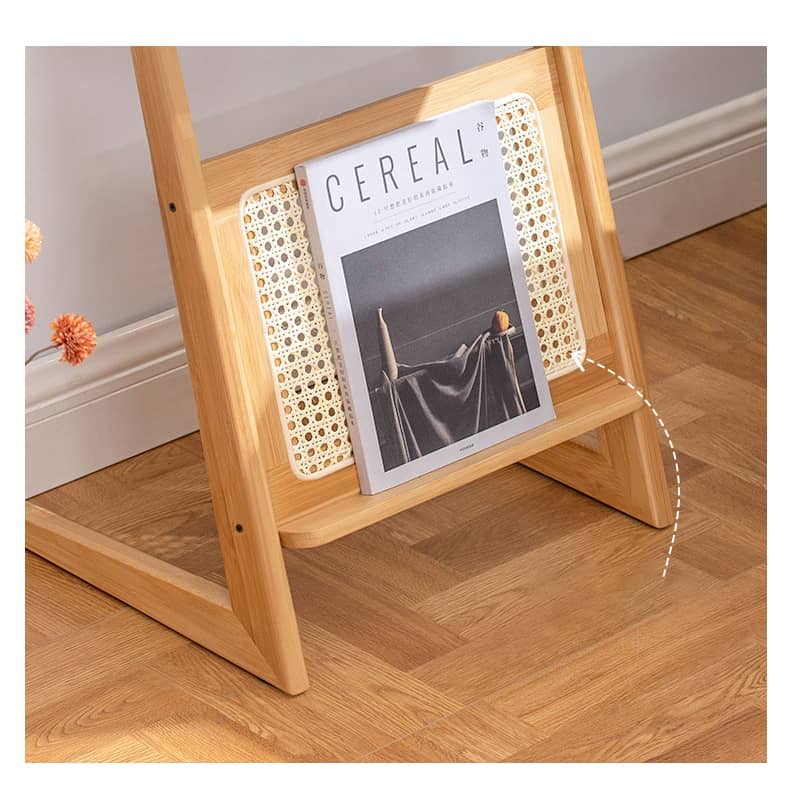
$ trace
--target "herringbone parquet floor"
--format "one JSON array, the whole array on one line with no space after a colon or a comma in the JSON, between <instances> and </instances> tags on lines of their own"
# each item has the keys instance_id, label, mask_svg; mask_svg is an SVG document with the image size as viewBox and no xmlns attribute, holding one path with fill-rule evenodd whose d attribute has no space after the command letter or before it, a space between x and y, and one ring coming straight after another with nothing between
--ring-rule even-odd
<instances>
[{"instance_id":1,"label":"herringbone parquet floor","mask_svg":"<svg viewBox=\"0 0 790 812\"><path fill-rule=\"evenodd\" d=\"M765 491L765 247L766 215L763 209L628 262L628 274L653 394L679 452L684 491L680 533L669 574L660 579L669 533L653 530L520 466L510 468L321 549L285 553L312 683L308 693L291 698L30 553L27 562L27 753L30 761L291 760L665 761L764 760L766 754ZM211 578L223 579L198 435L194 434L38 497L35 502Z\"/></svg>"}]
</instances>

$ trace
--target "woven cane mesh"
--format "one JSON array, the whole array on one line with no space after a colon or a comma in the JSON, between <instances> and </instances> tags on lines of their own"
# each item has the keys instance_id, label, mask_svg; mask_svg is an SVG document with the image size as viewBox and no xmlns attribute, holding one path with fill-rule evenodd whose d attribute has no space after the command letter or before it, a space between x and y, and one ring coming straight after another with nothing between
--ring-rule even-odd
<instances>
[{"instance_id":1,"label":"woven cane mesh","mask_svg":"<svg viewBox=\"0 0 790 812\"><path fill-rule=\"evenodd\" d=\"M352 448L330 342L294 176L289 176L246 192L241 201L241 216L267 342L267 352L277 388L279 411L292 470L300 478L311 480L353 463ZM497 119L515 219L546 374L550 380L576 368L571 353L583 345L552 186L537 109L529 96L517 95L497 103Z\"/></svg>"},{"instance_id":2,"label":"woven cane mesh","mask_svg":"<svg viewBox=\"0 0 790 812\"><path fill-rule=\"evenodd\" d=\"M277 183L245 195L242 202L243 223L268 345L268 352L278 393L278 403L292 469L300 477L313 478L352 462L351 444L329 338L296 186L292 175Z\"/></svg>"},{"instance_id":3,"label":"woven cane mesh","mask_svg":"<svg viewBox=\"0 0 790 812\"><path fill-rule=\"evenodd\" d=\"M499 101L496 108L502 154L507 177L525 273L531 297L531 304L547 377L553 379L575 369L572 353L584 347L564 246L538 111L533 100L524 93Z\"/></svg>"}]
</instances>

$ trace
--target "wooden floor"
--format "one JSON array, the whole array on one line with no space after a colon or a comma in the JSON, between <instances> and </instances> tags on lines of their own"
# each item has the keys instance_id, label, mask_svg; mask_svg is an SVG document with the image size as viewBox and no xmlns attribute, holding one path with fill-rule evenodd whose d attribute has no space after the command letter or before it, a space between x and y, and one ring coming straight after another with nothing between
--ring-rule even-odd
<instances>
[{"instance_id":1,"label":"wooden floor","mask_svg":"<svg viewBox=\"0 0 790 812\"><path fill-rule=\"evenodd\" d=\"M27 751L29 761L316 760L429 761L763 761L766 756L765 484L765 211L761 210L631 261L628 272L655 402L679 451L683 500L677 545L667 577L661 578L670 533L654 530L517 465L317 551L285 552L312 685L307 693L292 699L30 553L27 570ZM221 582L223 578L198 435L192 435L36 498L38 503Z\"/></svg>"}]
</instances>

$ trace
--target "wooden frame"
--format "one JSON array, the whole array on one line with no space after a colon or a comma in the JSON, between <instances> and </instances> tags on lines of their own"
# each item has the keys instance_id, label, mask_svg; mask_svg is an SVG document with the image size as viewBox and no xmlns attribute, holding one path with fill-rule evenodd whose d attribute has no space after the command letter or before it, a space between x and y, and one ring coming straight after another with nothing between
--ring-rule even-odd
<instances>
[{"instance_id":1,"label":"wooden frame","mask_svg":"<svg viewBox=\"0 0 790 812\"><path fill-rule=\"evenodd\" d=\"M531 432L381 494L362 497L353 466L314 481L297 481L288 467L271 381L257 351L264 338L244 260L237 206L246 189L289 173L296 162L480 98L497 98L523 89L534 97L541 112L589 354L644 388L645 379L583 66L578 48L539 48L201 163L175 48L132 48L132 52L196 401L227 585L227 590L30 503L27 507L27 547L293 695L307 689L308 682L281 546L308 547L326 543L514 462L519 461L653 525L666 527L672 516L654 424L638 396L598 369L572 373L551 383L557 419ZM591 430L599 430L599 451L569 441Z\"/></svg>"}]
</instances>

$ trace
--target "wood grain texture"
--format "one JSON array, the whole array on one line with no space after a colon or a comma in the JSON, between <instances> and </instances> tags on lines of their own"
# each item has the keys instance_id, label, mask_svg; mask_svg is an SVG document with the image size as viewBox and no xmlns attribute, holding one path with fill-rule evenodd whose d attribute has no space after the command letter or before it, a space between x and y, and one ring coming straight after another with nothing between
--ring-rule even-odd
<instances>
[{"instance_id":1,"label":"wood grain texture","mask_svg":"<svg viewBox=\"0 0 790 812\"><path fill-rule=\"evenodd\" d=\"M565 249L578 290L577 313L591 346L607 357L610 343L628 370L641 364L619 253L608 231L613 221L580 50L569 48L539 48L335 118L201 165L176 48L136 47L131 50L203 441L202 449L222 558L222 572L212 566L203 583L182 571L196 551L178 554L178 566L160 560L156 527L139 536L153 549L124 553L121 539L137 538L141 526L116 528L117 539L85 526L86 543L81 545L79 522L34 505L27 507L28 548L140 609L294 695L307 689L307 674L281 545L303 548L326 544L584 433L600 429L617 476L610 478L616 498L595 484L602 478L587 478L579 488L659 527L670 521L658 445L635 396L597 373L569 375L552 389L556 419L530 433L371 498L361 497L352 469L307 483L285 467L281 435L272 408L276 387L259 357L264 328L254 313L252 282L245 270L235 206L215 199L218 188L238 200L239 189L274 179L305 158L390 129L483 97L498 98L520 90L530 94L541 111L548 159L553 163L558 205L564 216ZM404 626L388 641L378 637L383 653L414 649L393 665L423 665L440 649L455 644L438 629L420 636L420 620L403 613ZM154 502L190 506L181 476L171 491L160 483ZM363 602L336 618L346 633L360 606L368 615L385 616L388 610ZM557 478L575 484L579 465L559 465ZM129 500L138 475L131 463L120 503ZM317 608L322 622L335 604L329 600ZM171 450L176 457L194 452L178 445ZM205 525L207 514L183 517ZM107 520L121 512L115 503ZM170 515L159 518L172 530ZM168 468L168 453L158 457Z\"/></svg>"},{"instance_id":2,"label":"wood grain texture","mask_svg":"<svg viewBox=\"0 0 790 812\"><path fill-rule=\"evenodd\" d=\"M562 222L563 237L587 345L600 361L612 357L610 331L619 329L619 322L607 318L600 289L602 268L596 265L592 247L592 221L583 210L582 169L574 165L565 110L575 105L569 94L579 93L578 85L560 82L557 65L562 48L535 48L270 139L203 161L203 173L229 298L240 304L237 328L257 341L260 327L238 211L242 195L255 186L277 180L292 172L293 166L313 156L344 147L474 101L501 98L521 91L532 95L540 111L548 156ZM485 468L468 465L453 466L376 497L361 498L354 465L315 480L298 479L289 467L278 407L278 396L267 364L261 364L256 374L261 382L255 403L258 434L263 438L259 457L266 471L274 511L285 546L304 548L323 544L471 480L475 476L518 459L510 453L515 444L503 444L497 453L475 455L488 463ZM599 425L624 416L616 403L601 417L608 398L595 395L596 386L610 383L598 371L565 376L549 384L557 412L573 420L596 400ZM569 438L569 426L564 418L551 426L549 434L533 432L523 441L522 455L528 455ZM589 394L585 402L576 399L583 393ZM253 326L245 321L248 317L257 320ZM581 130L572 137L588 137Z\"/></svg>"},{"instance_id":3,"label":"wood grain texture","mask_svg":"<svg viewBox=\"0 0 790 812\"><path fill-rule=\"evenodd\" d=\"M573 437L640 410L641 401L633 392L609 380L602 382L596 389L555 404L556 418L528 432L501 442L470 457L448 465L393 488L374 495L362 495L357 491L336 497L311 509L282 521L279 528L283 546L297 548L309 548L321 545L473 481L478 478L522 459L525 455L539 452ZM583 377L582 372L574 372L571 377Z\"/></svg>"},{"instance_id":4,"label":"wood grain texture","mask_svg":"<svg viewBox=\"0 0 790 812\"><path fill-rule=\"evenodd\" d=\"M601 162L579 50L539 48L201 164L186 92L175 47L133 47L131 51L203 441L202 450L219 540L226 591L221 600L206 597L197 581L175 575L196 553L175 553L178 565L151 563L171 556L159 537L163 527L117 526L115 538L87 528L88 543L81 549L77 523L63 515L31 507L26 518L31 549L114 594L242 665L254 662L253 672L294 695L307 689L307 675L280 543L297 549L325 544L417 505L528 456L609 423L623 438L635 471L618 481L648 502L648 510L630 510L656 525L661 523L656 506L666 489L657 472L658 446L639 415L617 423L640 407L636 397L597 374L571 375L552 388L557 418L546 426L375 497L361 498L355 472L350 468L316 482L297 479L285 464L282 436L274 412L275 386L258 353L265 337L254 307L252 281L245 269L235 202L247 187L275 179L306 158L481 98L496 98L520 91L529 93L541 111L547 156L553 165L558 207L563 211L565 248L578 291L577 312L591 346L608 358L609 346L633 331L627 299L621 267L597 249L608 221L599 222L588 208L596 193L608 205L605 187L591 189ZM167 488L162 481L152 499L162 507L174 500L191 509L182 475ZM132 462L125 473L125 490L103 518L112 522L129 499L138 475ZM198 515L159 516L169 530L194 524L206 528L207 511L198 503ZM166 471L179 456L194 454L188 447L175 446L157 458ZM150 548L126 556L117 544L139 536ZM408 621L399 643L417 642ZM218 567L209 568L207 590L221 577ZM164 600L152 598L160 579ZM122 584L124 567L135 590ZM602 304L608 301L611 314L605 319ZM224 628L232 644L220 644ZM194 463L191 470L199 479L203 471ZM62 549L56 534L65 533ZM620 288L612 289L613 273Z\"/></svg>"},{"instance_id":5,"label":"wood grain texture","mask_svg":"<svg viewBox=\"0 0 790 812\"><path fill-rule=\"evenodd\" d=\"M641 350L625 275L599 139L580 48L556 48L551 55L555 61L566 118L564 133L581 202L582 226L590 244L597 276L597 292L601 297L614 353L612 359L596 357L596 348L588 347L587 357L607 366L647 393ZM603 453L596 459L572 446L549 449L538 456L523 460L524 464L597 498L656 527L667 527L674 517L663 473L660 452L656 441L652 415L645 408L629 416L607 424L600 432ZM579 295L585 297L590 294L583 289Z\"/></svg>"},{"instance_id":6,"label":"wood grain texture","mask_svg":"<svg viewBox=\"0 0 790 812\"><path fill-rule=\"evenodd\" d=\"M667 579L659 578L669 537L519 465L506 468L319 549L284 552L311 677L311 691L292 698L37 557L27 554L27 754L30 761L410 761L500 760L757 761L766 760L765 617L765 424L765 211L758 211L628 263L628 279L642 336L652 397L677 440L683 478L681 530ZM184 566L192 572L224 584L200 441L195 434L35 498L35 504ZM722 435L732 442L729 458L718 451ZM697 312L703 317L698 335L689 325ZM730 314L741 313L755 329L748 330Z\"/></svg>"},{"instance_id":7,"label":"wood grain texture","mask_svg":"<svg viewBox=\"0 0 790 812\"><path fill-rule=\"evenodd\" d=\"M183 335L203 438L206 468L210 484L232 611L257 648L272 680L284 690L294 694L305 690L308 684L295 616L265 473L261 464L264 442L258 431L255 411L265 394L256 351L263 339L260 323L251 313L252 303L228 294L231 271L221 262L184 84L175 48L133 47L132 56L146 129Z\"/></svg>"},{"instance_id":8,"label":"wood grain texture","mask_svg":"<svg viewBox=\"0 0 790 812\"><path fill-rule=\"evenodd\" d=\"M26 506L26 545L28 550L38 553L68 571L77 573L115 597L164 623L169 627L221 654L270 682L277 682L278 676L233 612L227 589L179 567L49 511L29 502Z\"/></svg>"}]
</instances>

